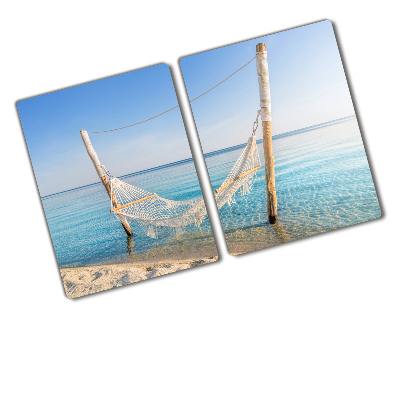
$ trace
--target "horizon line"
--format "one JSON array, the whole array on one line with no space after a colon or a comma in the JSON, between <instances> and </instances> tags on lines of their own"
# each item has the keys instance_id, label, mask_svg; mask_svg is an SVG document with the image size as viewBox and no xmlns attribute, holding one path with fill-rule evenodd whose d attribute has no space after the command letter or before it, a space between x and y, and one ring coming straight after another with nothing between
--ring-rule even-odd
<instances>
[{"instance_id":1,"label":"horizon line","mask_svg":"<svg viewBox=\"0 0 400 400\"><path fill-rule=\"evenodd\" d=\"M333 120L309 126L286 132L271 136L273 140L274 140L305 132L303 130L310 130L315 129L334 123L339 123L344 120L356 117L356 114L351 114L351 115ZM161 165L138 171L118 176L117 179L123 178L130 177L157 170L166 168L171 166L175 166L181 164L185 164L193 161L193 157L185 159ZM240 144L209 152L207 153L203 153L204 158L210 157L223 153L221 152L232 151L238 149L245 146L247 142ZM45 198L92 186L102 183L100 181L92 183L54 193L43 196L41 196L41 199L45 199ZM263 140L258 138L257 143L259 143Z\"/></svg>"}]
</instances>

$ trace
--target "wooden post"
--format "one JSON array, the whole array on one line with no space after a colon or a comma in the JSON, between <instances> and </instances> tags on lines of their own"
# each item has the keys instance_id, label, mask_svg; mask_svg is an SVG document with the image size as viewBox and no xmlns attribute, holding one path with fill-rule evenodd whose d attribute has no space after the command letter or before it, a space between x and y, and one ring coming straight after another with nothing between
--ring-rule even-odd
<instances>
[{"instance_id":1,"label":"wooden post","mask_svg":"<svg viewBox=\"0 0 400 400\"><path fill-rule=\"evenodd\" d=\"M275 182L274 159L272 147L271 120L271 103L270 92L269 75L266 46L263 42L256 45L257 59L257 68L259 84L261 115L263 134L263 144L265 164L265 173L267 196L267 209L269 221L273 225L277 219L277 200L275 186Z\"/></svg>"},{"instance_id":2,"label":"wooden post","mask_svg":"<svg viewBox=\"0 0 400 400\"><path fill-rule=\"evenodd\" d=\"M114 208L121 207L115 196L111 191L111 186L109 181L101 166L101 163L96 152L93 147L88 134L85 130L80 130L81 136L84 143L89 156L93 163L97 173L107 192L112 202ZM128 236L132 236L132 230L126 218L121 218L120 220L123 227Z\"/></svg>"}]
</instances>

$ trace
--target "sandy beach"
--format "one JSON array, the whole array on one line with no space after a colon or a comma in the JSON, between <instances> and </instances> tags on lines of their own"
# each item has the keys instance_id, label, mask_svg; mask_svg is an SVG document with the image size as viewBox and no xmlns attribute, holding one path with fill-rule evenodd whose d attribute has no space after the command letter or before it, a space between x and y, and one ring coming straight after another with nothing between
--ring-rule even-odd
<instances>
[{"instance_id":1,"label":"sandy beach","mask_svg":"<svg viewBox=\"0 0 400 400\"><path fill-rule=\"evenodd\" d=\"M109 289L122 286L179 271L210 263L215 261L219 258L215 256L207 258L195 260L194 259L184 260L172 260L149 262L140 262L125 264L119 264L69 268L61 268L60 271L67 297L71 299L95 293Z\"/></svg>"}]
</instances>

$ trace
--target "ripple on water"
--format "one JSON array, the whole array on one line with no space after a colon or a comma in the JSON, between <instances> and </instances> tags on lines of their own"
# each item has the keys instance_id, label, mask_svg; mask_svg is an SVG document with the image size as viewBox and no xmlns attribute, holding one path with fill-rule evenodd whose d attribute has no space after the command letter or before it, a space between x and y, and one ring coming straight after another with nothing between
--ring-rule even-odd
<instances>
[{"instance_id":1,"label":"ripple on water","mask_svg":"<svg viewBox=\"0 0 400 400\"><path fill-rule=\"evenodd\" d=\"M220 214L230 253L241 253L258 249L378 218L381 212L356 119L352 118L345 121L273 140L275 164L279 225L275 226L269 224L266 209L266 194L263 168L257 173L252 192L247 196L236 196L236 203L221 209ZM229 164L228 157L232 164L242 150L235 150L224 155L224 161L219 161L218 157L210 157L207 161L213 186L217 186L223 174L218 167ZM259 144L260 157L263 161L263 144Z\"/></svg>"},{"instance_id":2,"label":"ripple on water","mask_svg":"<svg viewBox=\"0 0 400 400\"><path fill-rule=\"evenodd\" d=\"M237 194L234 202L230 207L226 205L219 211L230 253L241 253L259 249L377 218L381 213L357 123L354 117L346 120L322 125L317 128L300 130L294 135L283 135L273 140L275 163L279 223L270 226L267 221L264 165L257 173L251 194L244 196ZM179 236L171 235L171 230L160 230L158 240L150 239L138 228L132 242L126 240L126 236L117 219L109 213L110 205L108 196L100 183L49 196L42 199L57 259L60 266L79 266L134 261L216 256L216 250L208 218L201 224L201 231L194 227L189 227ZM193 162L189 161L147 172L134 174L124 177L125 181L166 198L181 200L193 199L202 196ZM242 151L241 149L227 150L212 156L205 156L214 190L221 184ZM263 144L259 144L260 157L263 161Z\"/></svg>"}]
</instances>

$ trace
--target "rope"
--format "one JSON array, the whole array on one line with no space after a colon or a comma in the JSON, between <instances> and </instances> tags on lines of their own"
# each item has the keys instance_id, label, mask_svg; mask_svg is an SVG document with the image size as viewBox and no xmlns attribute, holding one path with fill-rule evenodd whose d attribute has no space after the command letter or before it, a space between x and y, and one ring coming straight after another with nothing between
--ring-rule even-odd
<instances>
[{"instance_id":1,"label":"rope","mask_svg":"<svg viewBox=\"0 0 400 400\"><path fill-rule=\"evenodd\" d=\"M190 200L176 201L164 198L156 194L134 186L111 176L103 166L104 171L110 179L112 197L116 200L111 202L111 212L121 221L128 219L138 222L135 227L140 226L149 237L156 238L162 229L172 228L181 231L187 226L192 225L199 227L207 214L203 197ZM235 195L239 191L243 194L248 194L251 190L257 170L261 167L260 159L255 136L252 133L245 148L242 152L227 176L220 186L214 193L215 198L218 209L222 208L226 203L230 205L235 202Z\"/></svg>"},{"instance_id":2,"label":"rope","mask_svg":"<svg viewBox=\"0 0 400 400\"><path fill-rule=\"evenodd\" d=\"M191 100L189 101L192 102L196 100L204 95L208 93L212 90L214 89L221 84L230 78L242 69L252 62L257 56L254 57L254 58L250 60L250 61L234 72L222 81L220 82L216 85L207 91L202 94Z\"/></svg>"},{"instance_id":3,"label":"rope","mask_svg":"<svg viewBox=\"0 0 400 400\"><path fill-rule=\"evenodd\" d=\"M93 132L88 132L92 134L95 133L102 133L111 132L131 127L144 123L156 118L173 110L179 107L179 105L176 105L176 106L170 109L152 117L137 123L123 127L109 130ZM244 68L252 62L257 56L253 58L248 62L219 83L200 95L195 98L191 100L189 100L190 103L198 99L211 91L226 81L238 72Z\"/></svg>"},{"instance_id":4,"label":"rope","mask_svg":"<svg viewBox=\"0 0 400 400\"><path fill-rule=\"evenodd\" d=\"M115 131L127 128L141 124L156 118L177 108L180 105L178 105L174 107L157 115L145 120L134 124L119 128L112 129L110 130L94 132L88 132L91 133L103 133Z\"/></svg>"}]
</instances>

